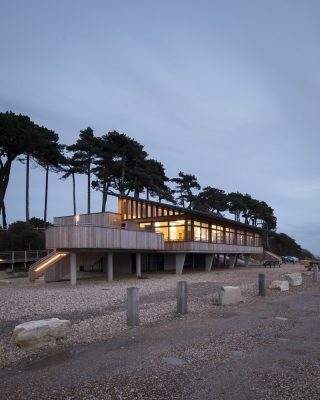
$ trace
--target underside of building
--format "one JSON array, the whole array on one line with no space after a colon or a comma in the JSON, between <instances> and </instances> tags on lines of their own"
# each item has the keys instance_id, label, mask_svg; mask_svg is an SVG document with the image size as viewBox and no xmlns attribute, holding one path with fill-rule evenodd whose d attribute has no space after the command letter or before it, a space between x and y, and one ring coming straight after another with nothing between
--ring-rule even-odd
<instances>
[{"instance_id":1,"label":"underside of building","mask_svg":"<svg viewBox=\"0 0 320 400\"><path fill-rule=\"evenodd\" d=\"M118 212L93 213L54 218L54 224L46 230L46 248L52 251L48 255L31 266L29 270L30 281L44 275L45 282L57 281L70 278L72 286L76 284L79 272L96 269L105 272L107 279L112 281L114 274L136 274L139 278L144 271L174 271L177 275L189 268L201 268L207 272L223 261L233 268L239 259L245 265L249 264L250 257L262 255L263 251L261 229L215 215L142 199L123 196L118 198Z\"/></svg>"}]
</instances>

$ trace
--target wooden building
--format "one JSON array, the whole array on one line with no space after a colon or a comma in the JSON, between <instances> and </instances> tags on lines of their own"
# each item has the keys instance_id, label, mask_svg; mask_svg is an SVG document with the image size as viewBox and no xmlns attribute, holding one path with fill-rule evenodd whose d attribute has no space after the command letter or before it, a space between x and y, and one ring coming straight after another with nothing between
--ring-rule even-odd
<instances>
[{"instance_id":1,"label":"wooden building","mask_svg":"<svg viewBox=\"0 0 320 400\"><path fill-rule=\"evenodd\" d=\"M30 269L29 274L31 281L44 274L46 281L56 281L70 275L71 283L76 284L77 272L98 263L106 273L109 280L113 280L113 272L134 273L139 277L143 271L173 270L180 275L184 268L201 266L208 271L223 258L228 260L229 266L233 269L239 256L247 266L250 256L263 253L261 229L218 216L170 205L137 198L123 196L118 199L118 213L106 212L54 218L54 225L46 230L46 248L53 250L48 256L34 264Z\"/></svg>"}]
</instances>

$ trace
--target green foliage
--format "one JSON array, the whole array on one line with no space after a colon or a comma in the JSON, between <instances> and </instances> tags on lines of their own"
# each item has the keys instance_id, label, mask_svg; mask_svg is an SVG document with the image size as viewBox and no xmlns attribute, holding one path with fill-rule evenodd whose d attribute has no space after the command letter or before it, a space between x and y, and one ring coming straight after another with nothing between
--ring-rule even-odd
<instances>
[{"instance_id":1,"label":"green foliage","mask_svg":"<svg viewBox=\"0 0 320 400\"><path fill-rule=\"evenodd\" d=\"M184 207L188 204L188 208L191 208L193 203L196 198L194 191L202 189L197 180L197 178L193 175L184 173L180 171L177 178L170 179L172 180L170 181L176 184L174 191L177 195L176 199L179 204Z\"/></svg>"},{"instance_id":2,"label":"green foliage","mask_svg":"<svg viewBox=\"0 0 320 400\"><path fill-rule=\"evenodd\" d=\"M222 212L227 210L228 206L228 198L224 190L219 189L208 186L201 191L195 199L194 204L194 208L200 211L206 212L212 214L216 214L221 215Z\"/></svg>"},{"instance_id":3,"label":"green foliage","mask_svg":"<svg viewBox=\"0 0 320 400\"><path fill-rule=\"evenodd\" d=\"M282 256L294 256L301 259L308 258L314 258L312 254L308 250L302 249L300 245L291 237L283 233L279 233L272 232L269 239L271 250L275 253Z\"/></svg>"},{"instance_id":4,"label":"green foliage","mask_svg":"<svg viewBox=\"0 0 320 400\"><path fill-rule=\"evenodd\" d=\"M44 221L38 218L31 218L29 223L21 221L17 221L9 225L8 229L0 232L0 251L10 251L33 250L38 250L45 249L45 237L43 229L36 229L44 226Z\"/></svg>"}]
</instances>

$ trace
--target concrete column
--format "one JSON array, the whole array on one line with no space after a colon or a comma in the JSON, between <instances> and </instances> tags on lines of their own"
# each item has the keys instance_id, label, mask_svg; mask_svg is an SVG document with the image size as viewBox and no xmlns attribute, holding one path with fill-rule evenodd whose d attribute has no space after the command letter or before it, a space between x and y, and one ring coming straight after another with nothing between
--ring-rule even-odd
<instances>
[{"instance_id":1,"label":"concrete column","mask_svg":"<svg viewBox=\"0 0 320 400\"><path fill-rule=\"evenodd\" d=\"M245 267L248 267L249 266L250 256L249 254L246 254L244 255Z\"/></svg>"},{"instance_id":2,"label":"concrete column","mask_svg":"<svg viewBox=\"0 0 320 400\"><path fill-rule=\"evenodd\" d=\"M130 326L138 326L139 324L139 288L131 287L127 289L127 325Z\"/></svg>"},{"instance_id":3,"label":"concrete column","mask_svg":"<svg viewBox=\"0 0 320 400\"><path fill-rule=\"evenodd\" d=\"M236 263L237 256L235 255L229 255L229 268L232 269L235 267Z\"/></svg>"},{"instance_id":4,"label":"concrete column","mask_svg":"<svg viewBox=\"0 0 320 400\"><path fill-rule=\"evenodd\" d=\"M71 284L72 286L76 286L77 282L77 257L76 253L72 252L71 254L70 252L70 278Z\"/></svg>"},{"instance_id":5,"label":"concrete column","mask_svg":"<svg viewBox=\"0 0 320 400\"><path fill-rule=\"evenodd\" d=\"M176 253L176 261L175 259L176 265L176 273L177 275L181 275L183 271L184 262L185 262L186 253Z\"/></svg>"},{"instance_id":6,"label":"concrete column","mask_svg":"<svg viewBox=\"0 0 320 400\"><path fill-rule=\"evenodd\" d=\"M108 253L107 260L107 280L109 281L113 281L113 253Z\"/></svg>"},{"instance_id":7,"label":"concrete column","mask_svg":"<svg viewBox=\"0 0 320 400\"><path fill-rule=\"evenodd\" d=\"M206 254L205 257L205 270L206 272L210 272L211 270L214 257L214 254Z\"/></svg>"},{"instance_id":8,"label":"concrete column","mask_svg":"<svg viewBox=\"0 0 320 400\"><path fill-rule=\"evenodd\" d=\"M141 253L136 253L136 275L138 278L141 277Z\"/></svg>"},{"instance_id":9,"label":"concrete column","mask_svg":"<svg viewBox=\"0 0 320 400\"><path fill-rule=\"evenodd\" d=\"M180 314L186 314L187 312L187 282L183 281L179 281L177 284L177 313Z\"/></svg>"}]
</instances>

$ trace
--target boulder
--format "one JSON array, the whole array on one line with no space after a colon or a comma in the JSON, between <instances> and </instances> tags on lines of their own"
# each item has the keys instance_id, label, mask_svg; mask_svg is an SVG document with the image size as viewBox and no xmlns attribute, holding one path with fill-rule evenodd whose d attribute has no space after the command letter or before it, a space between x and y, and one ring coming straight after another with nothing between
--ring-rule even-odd
<instances>
[{"instance_id":1,"label":"boulder","mask_svg":"<svg viewBox=\"0 0 320 400\"><path fill-rule=\"evenodd\" d=\"M288 273L284 275L285 279L288 281L290 286L300 286L302 283L302 274L300 273Z\"/></svg>"},{"instance_id":2,"label":"boulder","mask_svg":"<svg viewBox=\"0 0 320 400\"><path fill-rule=\"evenodd\" d=\"M274 280L276 281L272 281L269 287L271 289L277 289L281 291L288 291L289 289L289 283L288 281Z\"/></svg>"},{"instance_id":3,"label":"boulder","mask_svg":"<svg viewBox=\"0 0 320 400\"><path fill-rule=\"evenodd\" d=\"M243 300L240 287L228 286L224 286L220 288L219 293L218 299L217 301L218 305L223 305L236 304L242 302Z\"/></svg>"},{"instance_id":4,"label":"boulder","mask_svg":"<svg viewBox=\"0 0 320 400\"><path fill-rule=\"evenodd\" d=\"M10 280L6 279L2 279L1 281L0 279L0 285L6 286L7 285L11 284L12 282Z\"/></svg>"},{"instance_id":5,"label":"boulder","mask_svg":"<svg viewBox=\"0 0 320 400\"><path fill-rule=\"evenodd\" d=\"M51 318L51 319L31 321L16 326L13 333L13 340L18 346L23 348L38 347L49 344L56 344L56 340L64 337L66 334L68 328L71 324L69 320L61 320L57 318Z\"/></svg>"}]
</instances>

